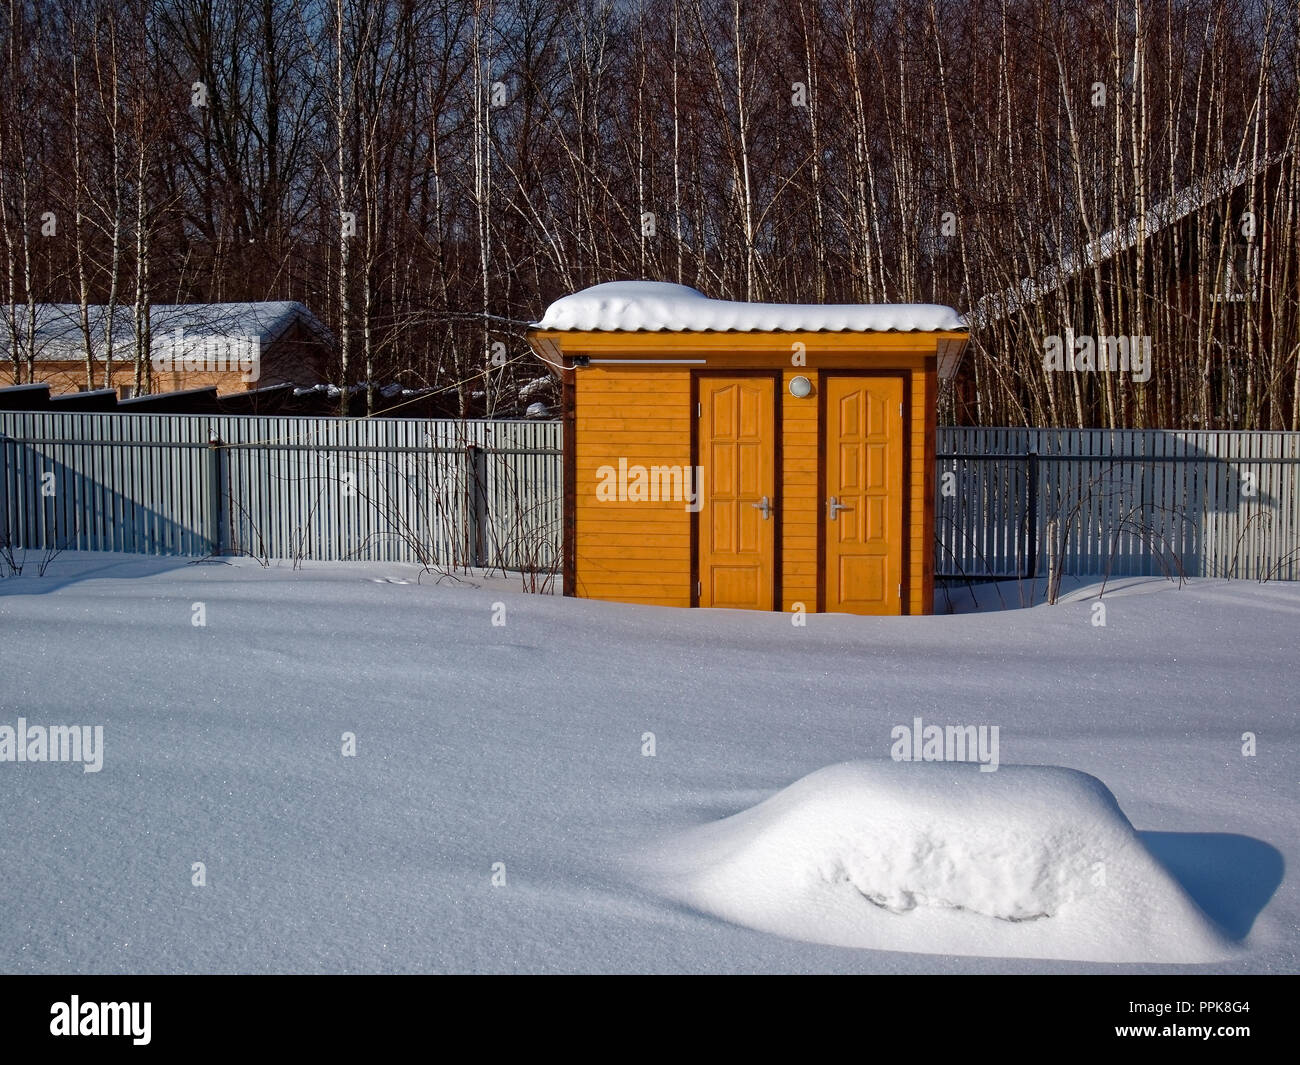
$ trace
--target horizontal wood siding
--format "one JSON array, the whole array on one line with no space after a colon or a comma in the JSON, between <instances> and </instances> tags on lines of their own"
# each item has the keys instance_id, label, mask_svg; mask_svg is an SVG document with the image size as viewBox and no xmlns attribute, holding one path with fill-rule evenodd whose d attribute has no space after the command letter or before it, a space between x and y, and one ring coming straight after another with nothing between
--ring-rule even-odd
<instances>
[{"instance_id":1,"label":"horizontal wood siding","mask_svg":"<svg viewBox=\"0 0 1300 1065\"><path fill-rule=\"evenodd\" d=\"M576 593L585 597L687 606L692 602L693 572L691 517L680 502L599 502L595 494L600 466L617 467L620 457L630 465L689 467L694 411L691 396L691 371L717 373L780 370L782 392L775 445L779 454L779 608L790 612L798 602L812 612L822 597L821 536L823 441L819 439L817 396L826 371L884 372L901 376L906 384L905 543L901 596L905 613L930 613L933 593L936 348L939 342L963 343L961 333L896 334L776 333L738 334L577 332L535 331L532 342L594 361L574 369L576 497L573 542ZM801 400L788 395L790 381L801 374L815 383L813 396ZM636 360L680 360L674 365L648 366ZM791 353L801 349L806 360L792 367Z\"/></svg>"},{"instance_id":2,"label":"horizontal wood siding","mask_svg":"<svg viewBox=\"0 0 1300 1065\"><path fill-rule=\"evenodd\" d=\"M925 464L925 480L918 488L922 493L924 502L923 543L919 561L923 568L923 592L918 612L928 614L933 612L934 602L935 548L937 541L935 534L935 487L937 420L937 406L939 391L939 379L936 365L924 374L926 391Z\"/></svg>"},{"instance_id":3,"label":"horizontal wood siding","mask_svg":"<svg viewBox=\"0 0 1300 1065\"><path fill-rule=\"evenodd\" d=\"M689 374L679 369L585 367L574 370L576 398L575 545L577 594L586 598L674 606L690 606L690 514L680 500L601 502L597 497L598 472L603 465L618 468L621 458L631 467L677 466L685 470L691 465L690 444L691 422Z\"/></svg>"},{"instance_id":4,"label":"horizontal wood siding","mask_svg":"<svg viewBox=\"0 0 1300 1065\"><path fill-rule=\"evenodd\" d=\"M818 600L818 546L819 524L818 472L821 459L818 437L818 402L815 393L803 399L789 397L788 389L791 378L801 375L813 380L815 389L820 387L815 372L800 368L785 372L782 383L786 393L782 407L782 498L780 502L783 537L782 564L782 610L791 611L795 602L802 603L806 612L815 612Z\"/></svg>"},{"instance_id":5,"label":"horizontal wood siding","mask_svg":"<svg viewBox=\"0 0 1300 1065\"><path fill-rule=\"evenodd\" d=\"M931 386L932 374L922 370L913 370L910 376L910 408L907 413L910 435L907 477L908 483L908 572L904 579L904 612L910 614L931 613L932 594L927 595L933 572L933 521L926 518L931 506L933 466L932 437L931 433L933 405Z\"/></svg>"}]
</instances>

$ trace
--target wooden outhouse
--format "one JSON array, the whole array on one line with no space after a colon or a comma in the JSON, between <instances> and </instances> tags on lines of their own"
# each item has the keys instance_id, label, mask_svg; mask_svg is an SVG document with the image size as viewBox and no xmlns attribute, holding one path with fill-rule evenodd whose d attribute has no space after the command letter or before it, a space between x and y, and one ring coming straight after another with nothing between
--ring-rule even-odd
<instances>
[{"instance_id":1,"label":"wooden outhouse","mask_svg":"<svg viewBox=\"0 0 1300 1065\"><path fill-rule=\"evenodd\" d=\"M563 582L566 595L660 605L869 614L929 613L932 609L935 401L940 361L949 372L967 339L965 324L951 308L931 305L803 306L716 301L684 286L652 282L622 282L597 286L556 301L528 333L533 349L562 376L564 422Z\"/></svg>"}]
</instances>

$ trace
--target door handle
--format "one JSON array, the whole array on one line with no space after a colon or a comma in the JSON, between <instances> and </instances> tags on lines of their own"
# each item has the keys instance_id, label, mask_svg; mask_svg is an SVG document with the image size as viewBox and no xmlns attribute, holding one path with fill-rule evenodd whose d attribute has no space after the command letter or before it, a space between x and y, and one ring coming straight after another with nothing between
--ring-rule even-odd
<instances>
[{"instance_id":1,"label":"door handle","mask_svg":"<svg viewBox=\"0 0 1300 1065\"><path fill-rule=\"evenodd\" d=\"M850 506L840 503L836 496L831 496L828 501L828 514L829 520L836 520L839 512L845 510L852 510Z\"/></svg>"},{"instance_id":2,"label":"door handle","mask_svg":"<svg viewBox=\"0 0 1300 1065\"><path fill-rule=\"evenodd\" d=\"M759 502L752 503L751 506L762 511L763 519L768 521L771 516L772 504L768 496L764 495Z\"/></svg>"}]
</instances>

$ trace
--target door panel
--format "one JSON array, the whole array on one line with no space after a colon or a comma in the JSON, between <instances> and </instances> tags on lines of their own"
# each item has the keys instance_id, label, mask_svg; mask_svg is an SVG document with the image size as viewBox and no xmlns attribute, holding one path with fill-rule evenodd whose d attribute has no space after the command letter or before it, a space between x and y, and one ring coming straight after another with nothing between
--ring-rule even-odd
<instances>
[{"instance_id":1,"label":"door panel","mask_svg":"<svg viewBox=\"0 0 1300 1065\"><path fill-rule=\"evenodd\" d=\"M823 379L826 399L826 460L825 577L825 610L862 614L896 614L901 612L903 513L903 383L901 378L829 376ZM833 515L828 505L833 499L838 506Z\"/></svg>"},{"instance_id":2,"label":"door panel","mask_svg":"<svg viewBox=\"0 0 1300 1065\"><path fill-rule=\"evenodd\" d=\"M772 379L703 377L699 379L700 404L699 461L703 469L704 504L699 516L699 606L774 610L775 538L775 393ZM754 505L766 497L771 505L767 515Z\"/></svg>"}]
</instances>

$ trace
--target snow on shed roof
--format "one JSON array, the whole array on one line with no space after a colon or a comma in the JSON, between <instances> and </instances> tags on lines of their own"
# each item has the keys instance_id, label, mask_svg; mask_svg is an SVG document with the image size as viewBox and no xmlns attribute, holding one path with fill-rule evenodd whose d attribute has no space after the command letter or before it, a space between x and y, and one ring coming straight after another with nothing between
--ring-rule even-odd
<instances>
[{"instance_id":1,"label":"snow on shed roof","mask_svg":"<svg viewBox=\"0 0 1300 1065\"><path fill-rule=\"evenodd\" d=\"M300 322L323 343L332 344L330 332L303 303L295 301L254 302L205 304L152 304L149 308L151 334L155 344L170 338L176 329L193 338L224 336L256 337L264 350L276 341L293 325ZM37 359L59 361L84 359L84 338L81 331L80 305L39 303L35 307L35 342ZM118 358L134 343L134 306L123 302L114 308L112 335ZM96 304L87 308L95 357L103 359L108 305ZM27 328L27 306L19 304L6 308L0 305L0 315L12 315L22 342ZM0 351L7 359L10 346L9 321L0 328Z\"/></svg>"},{"instance_id":2,"label":"snow on shed roof","mask_svg":"<svg viewBox=\"0 0 1300 1065\"><path fill-rule=\"evenodd\" d=\"M627 281L600 284L554 301L533 328L564 331L807 332L858 332L966 330L965 322L951 307L929 304L831 305L774 304L713 300L691 287L663 282Z\"/></svg>"}]
</instances>

